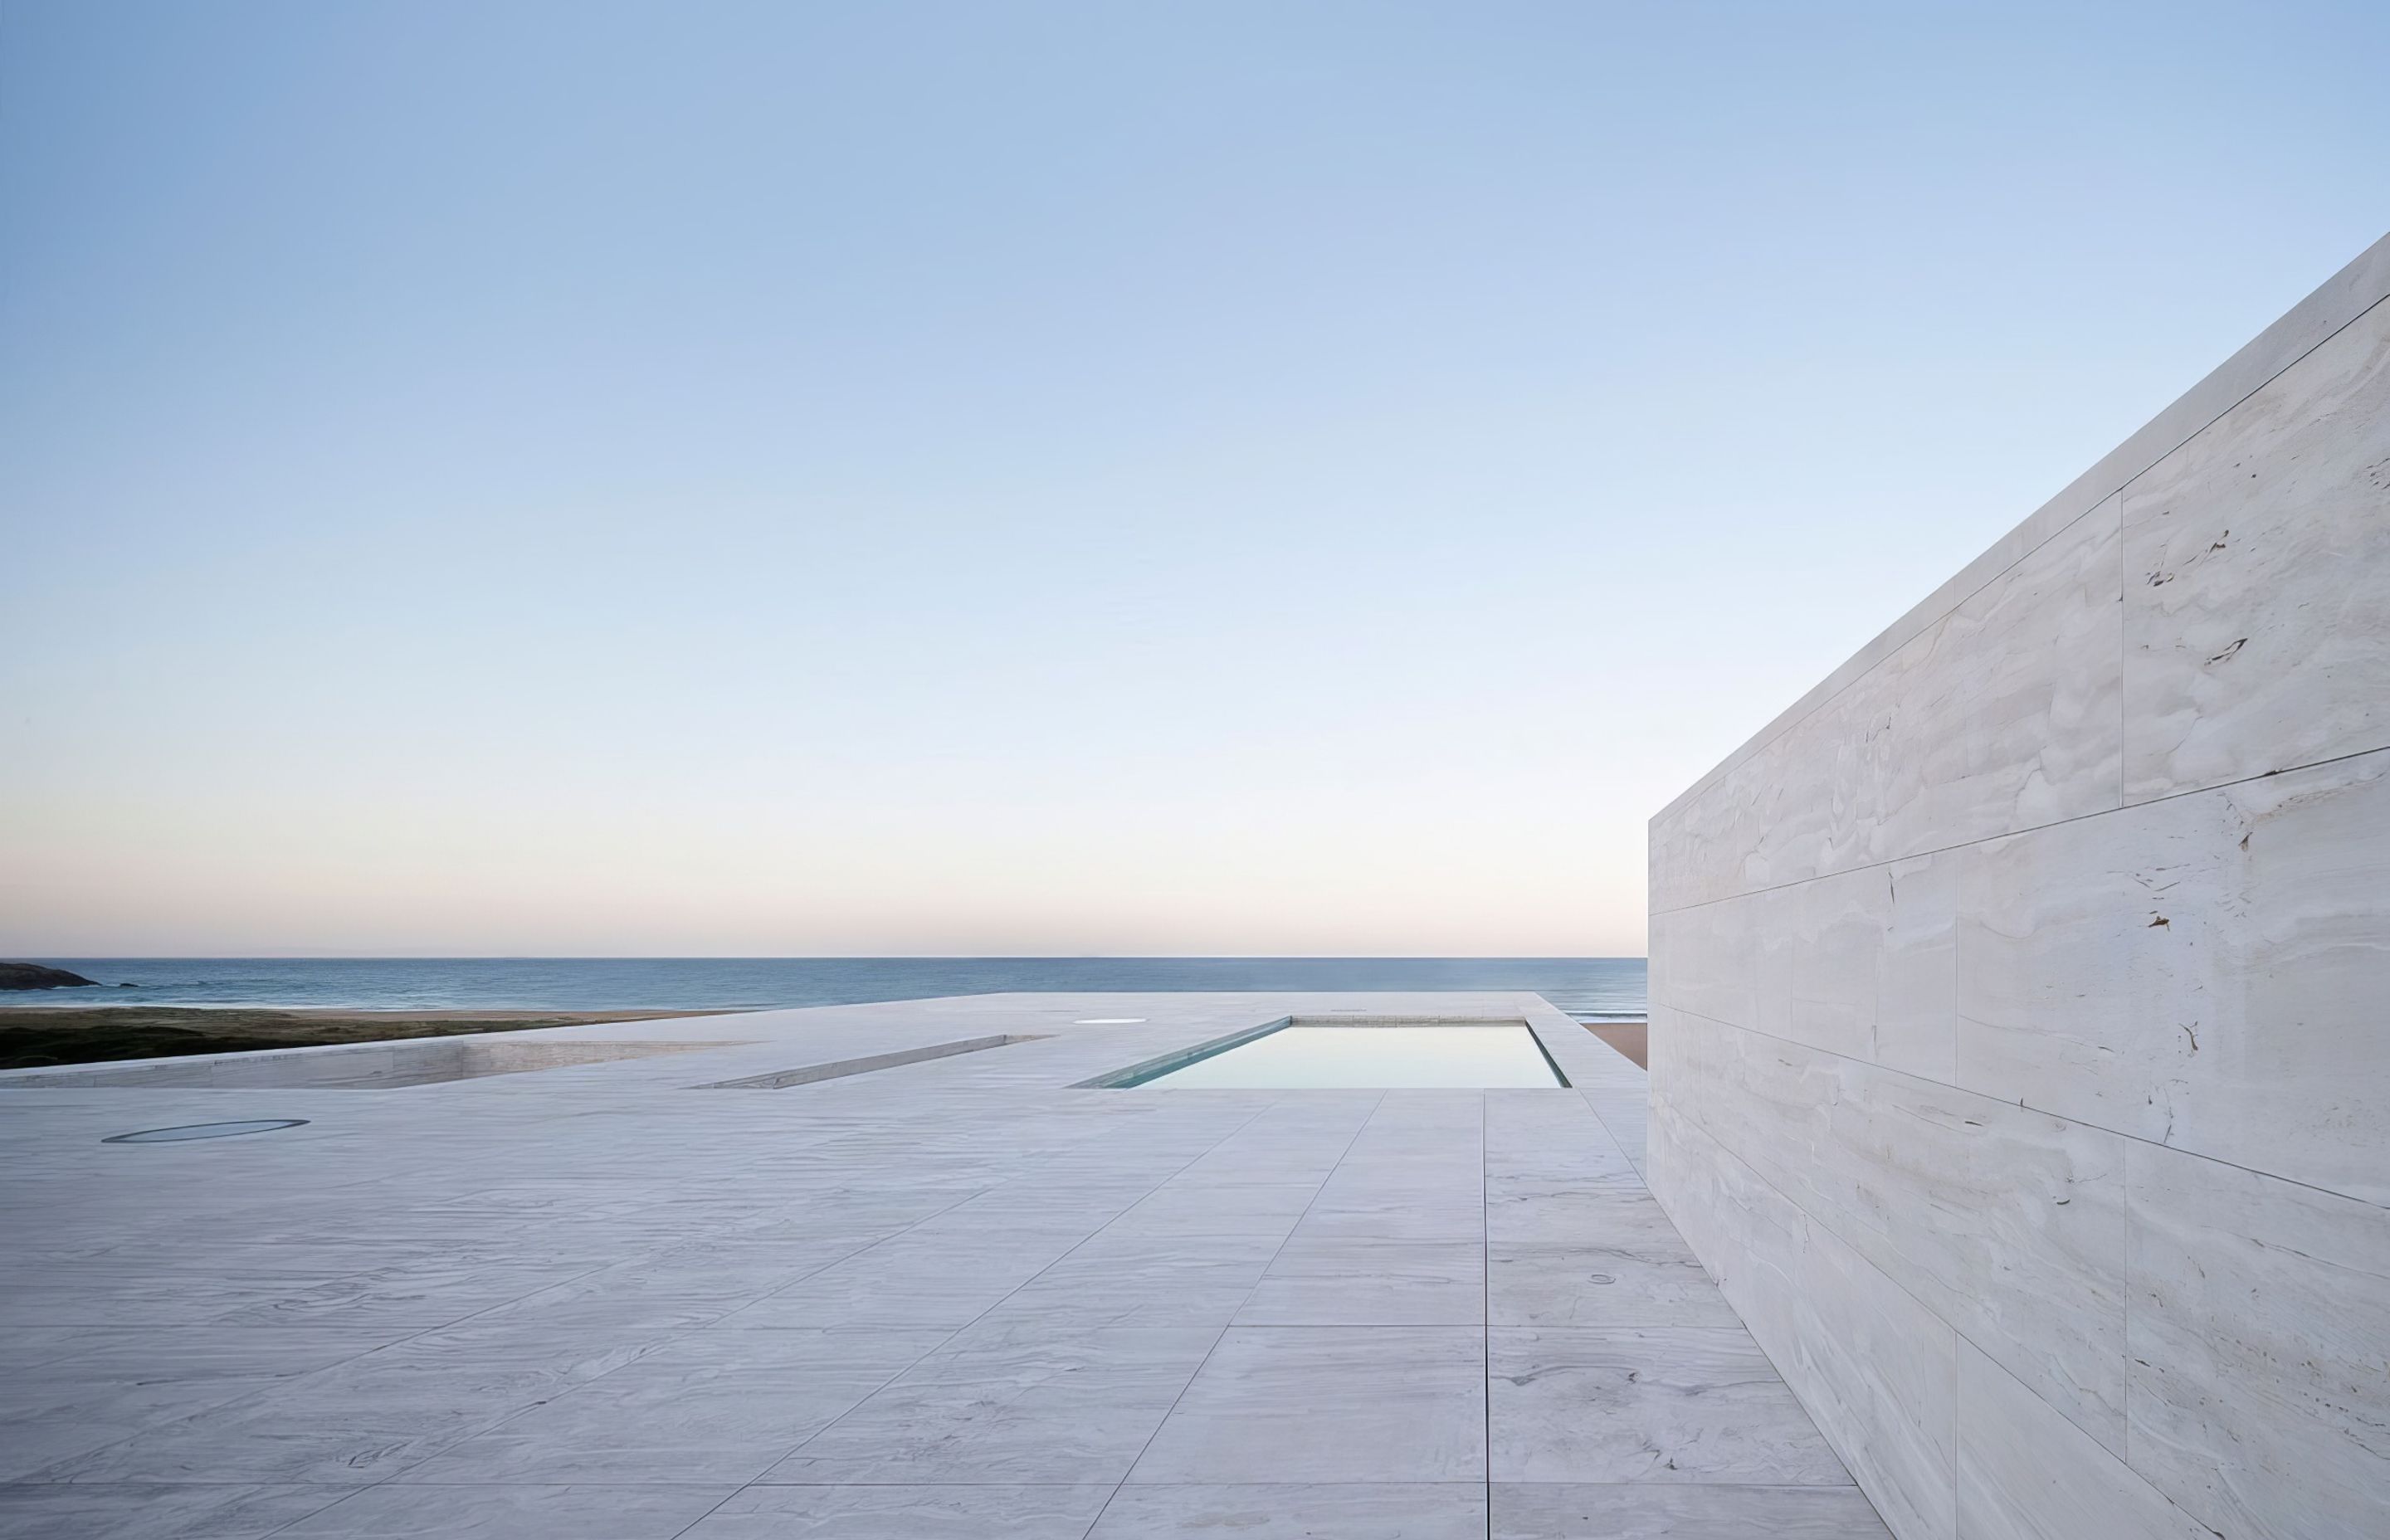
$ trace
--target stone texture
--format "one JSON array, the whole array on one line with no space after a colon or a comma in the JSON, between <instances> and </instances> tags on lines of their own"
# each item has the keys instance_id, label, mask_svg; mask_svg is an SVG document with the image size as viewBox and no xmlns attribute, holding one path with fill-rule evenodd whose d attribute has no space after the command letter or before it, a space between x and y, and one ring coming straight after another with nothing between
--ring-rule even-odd
<instances>
[{"instance_id":1,"label":"stone texture","mask_svg":"<svg viewBox=\"0 0 2390 1540\"><path fill-rule=\"evenodd\" d=\"M1674 1022L1670 1048L1686 1069L1677 1103L1777 1190L2112 1448L2121 1448L2124 1435L2125 1139L2106 1132L1695 1017ZM1930 1225L1904 1222L1929 1213Z\"/></svg>"},{"instance_id":2,"label":"stone texture","mask_svg":"<svg viewBox=\"0 0 2390 1540\"><path fill-rule=\"evenodd\" d=\"M1960 1077L1989 1096L2374 1200L2390 1201L2382 1131L2390 1116L2390 1055L2359 1021L2390 985L2390 751L2147 805L2086 826L2047 830L1936 857L1956 871L1966 906L1959 942Z\"/></svg>"},{"instance_id":3,"label":"stone texture","mask_svg":"<svg viewBox=\"0 0 2390 1540\"><path fill-rule=\"evenodd\" d=\"M2130 1465L2214 1531L2266 1540L2378 1531L2390 1507L2390 1210L2145 1145L2131 1152Z\"/></svg>"},{"instance_id":4,"label":"stone texture","mask_svg":"<svg viewBox=\"0 0 2390 1540\"><path fill-rule=\"evenodd\" d=\"M2380 304L2270 381L2124 490L2127 790L2138 802L2390 746L2390 305Z\"/></svg>"},{"instance_id":5,"label":"stone texture","mask_svg":"<svg viewBox=\"0 0 2390 1540\"><path fill-rule=\"evenodd\" d=\"M1502 1484L1492 1488L1491 1540L1741 1540L1759 1534L1780 1540L1890 1540L1889 1534L1863 1495L1851 1488L1590 1484Z\"/></svg>"},{"instance_id":6,"label":"stone texture","mask_svg":"<svg viewBox=\"0 0 2390 1540\"><path fill-rule=\"evenodd\" d=\"M1102 1484L996 1485L749 1486L727 1499L686 1533L687 1540L1083 1540L1114 1488Z\"/></svg>"},{"instance_id":7,"label":"stone texture","mask_svg":"<svg viewBox=\"0 0 2390 1540\"><path fill-rule=\"evenodd\" d=\"M1494 1328L1488 1333L1492 1479L1496 1482L1690 1482L1737 1484L1844 1485L1850 1478L1749 1335L1738 1327L1613 1329Z\"/></svg>"},{"instance_id":8,"label":"stone texture","mask_svg":"<svg viewBox=\"0 0 2390 1540\"><path fill-rule=\"evenodd\" d=\"M1569 1328L1646 1378L1633 1407L1531 1387L1494 1425L1502 1449L1619 1459L1628 1429L1647 1426L1682 1456L1651 1478L1686 1495L1637 1513L1734 1512L1734 1481L1768 1470L1852 1489L1612 1133L1645 1102L1644 1073L1533 995L1006 997L747 1014L727 1046L719 1020L636 1024L702 1045L676 1054L548 1056L572 1067L397 1089L40 1085L1 1074L0 1444L15 1459L0 1486L0 1535L318 1536L1053 1536L1229 1534L1448 1539L1486 1534L1488 1330ZM1079 1082L1279 1017L1348 1007L1375 1013L1528 1020L1572 1087L1415 1092L1076 1090ZM716 1083L996 1033L1031 1041L775 1090L696 1090ZM108 1134L212 1116L289 1113L315 1121L276 1136L184 1146L103 1146ZM1810 1535L1819 1505L1791 1500L1782 1532Z\"/></svg>"},{"instance_id":9,"label":"stone texture","mask_svg":"<svg viewBox=\"0 0 2390 1540\"><path fill-rule=\"evenodd\" d=\"M1306 1235L1298 1229L1270 1264L1267 1275L1252 1287L1235 1318L1240 1326L1393 1326L1481 1325L1486 1318L1484 1247L1476 1241L1402 1240Z\"/></svg>"},{"instance_id":10,"label":"stone texture","mask_svg":"<svg viewBox=\"0 0 2390 1540\"><path fill-rule=\"evenodd\" d=\"M2085 1534L2102 1540L2213 1540L2213 1534L1989 1359L1962 1342L1959 1348L1960 1429L1958 1454L1960 1540L2068 1540Z\"/></svg>"},{"instance_id":11,"label":"stone texture","mask_svg":"<svg viewBox=\"0 0 2390 1540\"><path fill-rule=\"evenodd\" d=\"M1130 1473L1130 1483L1462 1482L1484 1479L1485 1381L1484 1328L1480 1327L1236 1328L1224 1336Z\"/></svg>"},{"instance_id":12,"label":"stone texture","mask_svg":"<svg viewBox=\"0 0 2390 1540\"><path fill-rule=\"evenodd\" d=\"M43 1479L120 1482L216 1481L363 1485L384 1480L453 1444L636 1360L658 1343L655 1334L553 1333L501 1328L465 1328L410 1337L353 1359L161 1425L39 1473Z\"/></svg>"},{"instance_id":13,"label":"stone texture","mask_svg":"<svg viewBox=\"0 0 2390 1540\"><path fill-rule=\"evenodd\" d=\"M2232 409L2236 404L2374 306L2390 291L2390 237L2384 237L1922 600L1685 791L1653 820L1655 830L1677 828L1682 812L1712 801L1728 776L1944 616L1960 603Z\"/></svg>"},{"instance_id":14,"label":"stone texture","mask_svg":"<svg viewBox=\"0 0 2390 1540\"><path fill-rule=\"evenodd\" d=\"M1885 867L1889 912L1877 957L1877 1007L1872 1051L1865 1057L1885 1067L1947 1084L1964 1084L1958 1069L1960 1030L1958 863L1939 854L1894 861Z\"/></svg>"},{"instance_id":15,"label":"stone texture","mask_svg":"<svg viewBox=\"0 0 2390 1540\"><path fill-rule=\"evenodd\" d=\"M1608 1327L1735 1326L1741 1322L1690 1249L1662 1214L1657 1223L1601 1226L1578 1242L1491 1242L1484 1258L1489 1293L1485 1319L1497 1326Z\"/></svg>"},{"instance_id":16,"label":"stone texture","mask_svg":"<svg viewBox=\"0 0 2390 1540\"><path fill-rule=\"evenodd\" d=\"M1664 1100L1655 1122L1654 1176L1687 1222L1687 1238L1718 1276L1722 1290L1898 1535L1949 1535L1956 1521L1957 1332Z\"/></svg>"},{"instance_id":17,"label":"stone texture","mask_svg":"<svg viewBox=\"0 0 2390 1540\"><path fill-rule=\"evenodd\" d=\"M418 1540L430 1536L486 1537L490 1540L673 1540L734 1491L731 1487L685 1483L642 1486L617 1484L376 1487L362 1491L277 1533L293 1540Z\"/></svg>"},{"instance_id":18,"label":"stone texture","mask_svg":"<svg viewBox=\"0 0 2390 1540\"><path fill-rule=\"evenodd\" d=\"M112 1328L84 1338L73 1350L42 1364L13 1367L0 1382L0 1480L19 1479L64 1460L105 1448L146 1429L161 1426L369 1353L388 1341L384 1332L295 1324L279 1328L153 1327Z\"/></svg>"},{"instance_id":19,"label":"stone texture","mask_svg":"<svg viewBox=\"0 0 2390 1540\"><path fill-rule=\"evenodd\" d=\"M1065 1336L1047 1331L960 1336L809 1440L768 1474L774 1482L818 1483L1021 1483L1117 1481L1124 1476L1218 1337L1209 1328L1117 1328Z\"/></svg>"},{"instance_id":20,"label":"stone texture","mask_svg":"<svg viewBox=\"0 0 2390 1540\"><path fill-rule=\"evenodd\" d=\"M2390 1043L2377 1024L2390 980L2390 242L2384 241L1928 599L1651 821L1651 1113L1639 1169L1705 1267L1899 1537L2370 1534L2390 1512L2382 1237L2390 1204Z\"/></svg>"},{"instance_id":21,"label":"stone texture","mask_svg":"<svg viewBox=\"0 0 2390 1540\"><path fill-rule=\"evenodd\" d=\"M944 1331L878 1332L799 1330L713 1332L675 1341L580 1390L529 1410L404 1472L396 1480L436 1484L616 1482L712 1481L735 1484L754 1479L947 1340Z\"/></svg>"},{"instance_id":22,"label":"stone texture","mask_svg":"<svg viewBox=\"0 0 2390 1540\"><path fill-rule=\"evenodd\" d=\"M1654 943L1704 982L1671 986L1670 1007L2068 1118L2371 1199L2390 1201L2390 1163L2380 1159L2377 1129L2390 1114L2390 1059L2349 1025L2349 1005L2390 991L2390 951L2375 943L2390 924L2390 751L2381 751L1898 862L1854 876L1889 880L1890 912L1870 948L1857 934L1830 949L1784 893L1763 893L1664 917ZM1780 956L1836 949L1852 954L1842 973L1877 978L1870 1019L1860 988L1843 990L1831 1032L1798 1014ZM1792 894L1848 887L1851 878L1802 884ZM1845 896L1831 906L1857 917Z\"/></svg>"},{"instance_id":23,"label":"stone texture","mask_svg":"<svg viewBox=\"0 0 2390 1540\"><path fill-rule=\"evenodd\" d=\"M351 1495L353 1488L289 1485L113 1483L95 1484L0 1485L0 1536L9 1540L54 1540L59 1536L105 1535L116 1540L262 1540Z\"/></svg>"},{"instance_id":24,"label":"stone texture","mask_svg":"<svg viewBox=\"0 0 2390 1540\"><path fill-rule=\"evenodd\" d=\"M1709 795L1655 819L1654 908L1674 911L2119 806L2121 799L2121 619L2117 506L2112 498L2051 537L1724 776Z\"/></svg>"},{"instance_id":25,"label":"stone texture","mask_svg":"<svg viewBox=\"0 0 2390 1540\"><path fill-rule=\"evenodd\" d=\"M1484 1540L1486 1532L1486 1490L1482 1483L1384 1482L1366 1484L1124 1486L1106 1508L1087 1540L1159 1540L1163 1537L1235 1536L1239 1540Z\"/></svg>"}]
</instances>

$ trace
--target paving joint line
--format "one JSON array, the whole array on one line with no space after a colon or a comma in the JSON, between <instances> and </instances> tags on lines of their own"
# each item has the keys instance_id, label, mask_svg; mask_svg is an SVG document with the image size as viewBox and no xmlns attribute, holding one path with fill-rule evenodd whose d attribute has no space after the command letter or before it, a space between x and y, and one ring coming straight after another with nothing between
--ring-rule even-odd
<instances>
[{"instance_id":1,"label":"paving joint line","mask_svg":"<svg viewBox=\"0 0 2390 1540\"><path fill-rule=\"evenodd\" d=\"M1244 1300L1219 1330L1213 1342L1173 1400L1170 1406L1156 1423L1152 1431L1141 1446L1137 1456L1124 1471L1121 1481L1115 1484L1113 1490L1107 1497L1103 1506L1098 1511L1087 1531L1084 1533L1081 1540L1085 1540L1085 1534L1092 1534L1095 1528L1099 1526L1120 1491L1128 1483L1128 1477L1149 1451L1153 1442L1182 1403L1187 1392L1200 1377L1229 1330L1233 1328L1236 1316L1249 1304L1254 1292L1258 1290L1261 1281L1266 1278L1269 1270L1282 1253L1295 1232L1317 1204L1318 1198L1342 1164L1370 1123L1375 1119L1386 1097L1386 1093L1381 1091L1367 1115L1362 1119L1338 1157L1322 1179L1312 1198L1280 1243L1265 1264L1261 1275L1248 1290ZM1282 1097L1271 1104L1271 1110L1288 1099Z\"/></svg>"}]
</instances>

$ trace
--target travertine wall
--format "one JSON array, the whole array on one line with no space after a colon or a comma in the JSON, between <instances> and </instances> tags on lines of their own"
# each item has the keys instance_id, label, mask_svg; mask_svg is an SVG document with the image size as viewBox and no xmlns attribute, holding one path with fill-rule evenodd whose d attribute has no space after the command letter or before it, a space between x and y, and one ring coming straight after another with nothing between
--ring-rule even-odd
<instances>
[{"instance_id":1,"label":"travertine wall","mask_svg":"<svg viewBox=\"0 0 2390 1540\"><path fill-rule=\"evenodd\" d=\"M1652 821L1651 1185L1900 1536L2321 1540L2390 1534L2390 303L2386 238L1929 599Z\"/></svg>"}]
</instances>

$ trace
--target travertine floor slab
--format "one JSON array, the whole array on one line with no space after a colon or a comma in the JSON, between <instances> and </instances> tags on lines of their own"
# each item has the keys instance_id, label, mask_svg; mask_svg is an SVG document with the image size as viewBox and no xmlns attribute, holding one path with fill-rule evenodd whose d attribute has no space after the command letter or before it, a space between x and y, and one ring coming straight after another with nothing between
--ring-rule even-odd
<instances>
[{"instance_id":1,"label":"travertine floor slab","mask_svg":"<svg viewBox=\"0 0 2390 1540\"><path fill-rule=\"evenodd\" d=\"M1406 1240L1325 1235L1298 1229L1279 1253L1234 1317L1239 1326L1476 1326L1485 1320L1485 1253L1480 1245L1466 1240Z\"/></svg>"},{"instance_id":2,"label":"travertine floor slab","mask_svg":"<svg viewBox=\"0 0 2390 1540\"><path fill-rule=\"evenodd\" d=\"M354 1488L286 1485L131 1483L71 1484L0 1485L0 1540L50 1540L57 1536L107 1536L113 1540L262 1540L354 1494Z\"/></svg>"},{"instance_id":3,"label":"travertine floor slab","mask_svg":"<svg viewBox=\"0 0 2390 1540\"><path fill-rule=\"evenodd\" d=\"M1675 1326L1740 1327L1741 1323L1714 1284L1671 1227L1663 1235L1644 1227L1585 1241L1489 1242L1485 1254L1488 1323L1495 1326L1611 1328Z\"/></svg>"},{"instance_id":4,"label":"travertine floor slab","mask_svg":"<svg viewBox=\"0 0 2390 1540\"><path fill-rule=\"evenodd\" d=\"M1738 1327L1585 1329L1497 1328L1489 1332L1491 1446L1495 1482L1705 1482L1740 1484L1839 1485L1849 1482L1843 1468L1746 1331Z\"/></svg>"},{"instance_id":5,"label":"travertine floor slab","mask_svg":"<svg viewBox=\"0 0 2390 1540\"><path fill-rule=\"evenodd\" d=\"M395 1479L423 1483L712 1482L750 1482L941 1345L946 1335L932 1329L906 1332L799 1329L697 1333L678 1339L575 1393L538 1405L415 1467Z\"/></svg>"},{"instance_id":6,"label":"travertine floor slab","mask_svg":"<svg viewBox=\"0 0 2390 1540\"><path fill-rule=\"evenodd\" d=\"M361 1491L277 1534L294 1540L418 1540L430 1536L498 1540L525 1535L575 1535L586 1540L671 1540L731 1495L735 1488L692 1484L642 1486L617 1484L560 1485L499 1484L459 1486L379 1486Z\"/></svg>"},{"instance_id":7,"label":"travertine floor slab","mask_svg":"<svg viewBox=\"0 0 2390 1540\"><path fill-rule=\"evenodd\" d=\"M1114 1490L1110 1484L1086 1485L754 1485L742 1490L685 1533L688 1540L1082 1540Z\"/></svg>"},{"instance_id":8,"label":"travertine floor slab","mask_svg":"<svg viewBox=\"0 0 2390 1540\"><path fill-rule=\"evenodd\" d=\"M1853 1488L1648 1484L1497 1484L1491 1491L1491 1540L1741 1540L1748 1536L1766 1536L1772 1540L1890 1540L1890 1534L1865 1497Z\"/></svg>"},{"instance_id":9,"label":"travertine floor slab","mask_svg":"<svg viewBox=\"0 0 2390 1540\"><path fill-rule=\"evenodd\" d=\"M1081 1331L969 1329L804 1444L769 1474L774 1481L818 1482L1060 1482L1120 1480L1218 1338L1212 1328L1129 1328Z\"/></svg>"},{"instance_id":10,"label":"travertine floor slab","mask_svg":"<svg viewBox=\"0 0 2390 1540\"><path fill-rule=\"evenodd\" d=\"M1531 995L983 997L636 1025L638 1034L733 1046L397 1090L30 1089L0 1078L0 1538L501 1535L512 1540L1219 1536L1439 1540L1502 1534L1876 1535L1870 1512L1639 1182L1641 1072ZM1574 1084L1549 1090L1074 1090L1077 1082L1281 1017L1342 1007L1385 1014L1527 1019ZM781 1090L698 1089L712 1083L1001 1032L1035 1041ZM126 1129L252 1116L310 1119L274 1136L173 1145L103 1146ZM625 1036L604 1026L532 1036Z\"/></svg>"},{"instance_id":11,"label":"travertine floor slab","mask_svg":"<svg viewBox=\"0 0 2390 1540\"><path fill-rule=\"evenodd\" d=\"M1239 1328L1224 1335L1130 1475L1132 1483L1482 1482L1484 1471L1484 1334L1475 1327Z\"/></svg>"},{"instance_id":12,"label":"travertine floor slab","mask_svg":"<svg viewBox=\"0 0 2390 1540\"><path fill-rule=\"evenodd\" d=\"M1481 1482L1446 1483L1132 1485L1123 1487L1108 1505L1088 1540L1154 1540L1186 1536L1268 1540L1485 1540L1487 1492Z\"/></svg>"}]
</instances>

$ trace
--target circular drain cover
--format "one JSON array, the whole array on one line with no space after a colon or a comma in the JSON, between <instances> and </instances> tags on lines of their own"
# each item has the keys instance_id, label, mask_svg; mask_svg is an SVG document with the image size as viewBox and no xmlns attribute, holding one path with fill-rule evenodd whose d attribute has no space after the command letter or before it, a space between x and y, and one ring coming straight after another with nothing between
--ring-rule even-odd
<instances>
[{"instance_id":1,"label":"circular drain cover","mask_svg":"<svg viewBox=\"0 0 2390 1540\"><path fill-rule=\"evenodd\" d=\"M134 1132L107 1137L100 1142L125 1143L173 1142L233 1136L271 1131L303 1125L311 1120L296 1119L273 1119L205 1123Z\"/></svg>"},{"instance_id":2,"label":"circular drain cover","mask_svg":"<svg viewBox=\"0 0 2390 1540\"><path fill-rule=\"evenodd\" d=\"M1079 1025L1100 1025L1140 1024L1148 1019L1140 1018L1098 1018L1096 1019L1082 1019L1072 1023Z\"/></svg>"}]
</instances>

